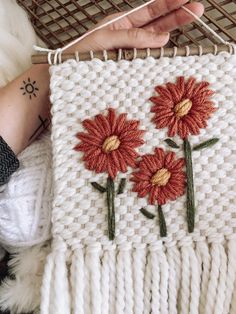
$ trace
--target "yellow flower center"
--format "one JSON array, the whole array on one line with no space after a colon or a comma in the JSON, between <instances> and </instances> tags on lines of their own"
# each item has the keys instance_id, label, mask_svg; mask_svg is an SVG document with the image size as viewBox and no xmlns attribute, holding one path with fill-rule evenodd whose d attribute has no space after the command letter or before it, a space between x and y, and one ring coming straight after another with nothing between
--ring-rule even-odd
<instances>
[{"instance_id":1,"label":"yellow flower center","mask_svg":"<svg viewBox=\"0 0 236 314\"><path fill-rule=\"evenodd\" d=\"M164 186L167 184L171 176L171 173L165 168L163 168L159 170L155 173L151 179L151 182L153 185Z\"/></svg>"},{"instance_id":2,"label":"yellow flower center","mask_svg":"<svg viewBox=\"0 0 236 314\"><path fill-rule=\"evenodd\" d=\"M186 99L177 104L174 108L174 112L175 112L177 117L180 118L181 118L189 113L190 110L192 106L192 101L190 99Z\"/></svg>"},{"instance_id":3,"label":"yellow flower center","mask_svg":"<svg viewBox=\"0 0 236 314\"><path fill-rule=\"evenodd\" d=\"M108 153L115 150L120 146L120 142L119 138L115 135L108 137L104 142L102 146L103 151L106 153Z\"/></svg>"}]
</instances>

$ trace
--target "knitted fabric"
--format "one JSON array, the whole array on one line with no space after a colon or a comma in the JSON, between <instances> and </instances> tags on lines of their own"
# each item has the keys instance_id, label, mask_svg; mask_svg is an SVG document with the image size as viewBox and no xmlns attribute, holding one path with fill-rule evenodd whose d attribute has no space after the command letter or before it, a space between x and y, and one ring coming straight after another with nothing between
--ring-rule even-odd
<instances>
[{"instance_id":1,"label":"knitted fabric","mask_svg":"<svg viewBox=\"0 0 236 314\"><path fill-rule=\"evenodd\" d=\"M5 184L8 180L10 175L16 171L19 167L19 162L13 151L11 149L3 139L0 135L0 185L1 185Z\"/></svg>"},{"instance_id":2,"label":"knitted fabric","mask_svg":"<svg viewBox=\"0 0 236 314\"><path fill-rule=\"evenodd\" d=\"M0 243L8 249L31 246L38 243L41 243L50 237L50 221L52 197L51 188L52 179L51 158L51 144L49 136L43 136L40 140L36 141L19 155L20 167L11 177L11 179L5 187L4 191L0 194Z\"/></svg>"},{"instance_id":3,"label":"knitted fabric","mask_svg":"<svg viewBox=\"0 0 236 314\"><path fill-rule=\"evenodd\" d=\"M41 313L84 313L89 314L114 313L182 313L236 313L236 292L234 288L236 276L236 191L235 187L236 165L236 136L235 132L236 118L235 92L236 88L236 56L224 53L217 56L212 55L154 59L150 57L144 60L137 59L130 62L123 60L118 62L94 60L83 62L72 60L51 67L52 134L54 183L54 196L52 216L52 228L53 240L52 251L47 260L42 288ZM193 76L198 81L208 81L214 93L212 99L216 110L198 136L188 136L193 146L215 137L220 139L212 148L193 151L196 212L195 228L193 233L188 233L186 218L186 194L166 204L163 208L168 234L166 238L161 238L157 219L148 219L139 210L144 207L151 213L156 214L156 207L148 204L148 198L139 198L136 192L132 192L133 184L130 180L132 168L125 174L118 172L117 181L124 177L128 180L124 193L115 196L115 213L116 229L114 241L109 241L107 226L107 210L105 204L105 195L99 192L90 184L94 181L102 185L108 174L88 170L83 160L83 153L73 150L79 142L75 135L79 132L85 132L82 122L86 119L92 119L98 114L107 115L107 108L114 108L118 114L128 113L127 119L140 120L140 129L145 131L143 137L145 143L136 150L142 155L153 153L156 147L171 150L164 141L167 137L168 128L158 129L152 121L154 115L151 111L152 103L149 99L153 96L155 86L171 82L175 83L178 76L188 78ZM177 135L174 140L181 147L182 141ZM175 154L180 158L184 156L179 149Z\"/></svg>"}]
</instances>

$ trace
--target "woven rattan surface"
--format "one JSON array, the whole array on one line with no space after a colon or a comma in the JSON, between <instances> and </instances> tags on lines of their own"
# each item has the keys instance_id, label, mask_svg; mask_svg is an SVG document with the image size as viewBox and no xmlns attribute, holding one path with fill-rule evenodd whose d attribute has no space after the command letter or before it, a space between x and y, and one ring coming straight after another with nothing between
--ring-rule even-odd
<instances>
[{"instance_id":1,"label":"woven rattan surface","mask_svg":"<svg viewBox=\"0 0 236 314\"><path fill-rule=\"evenodd\" d=\"M36 31L39 36L49 47L54 49L62 46L76 38L82 34L104 17L110 14L135 7L148 0L17 0L20 5L27 11ZM203 0L202 2L205 6L206 10L203 19L207 24L226 40L231 42L236 41L236 0ZM217 40L200 25L194 22L193 24L173 32L171 38L170 45L179 47L196 45L209 46L213 44L218 44Z\"/></svg>"}]
</instances>

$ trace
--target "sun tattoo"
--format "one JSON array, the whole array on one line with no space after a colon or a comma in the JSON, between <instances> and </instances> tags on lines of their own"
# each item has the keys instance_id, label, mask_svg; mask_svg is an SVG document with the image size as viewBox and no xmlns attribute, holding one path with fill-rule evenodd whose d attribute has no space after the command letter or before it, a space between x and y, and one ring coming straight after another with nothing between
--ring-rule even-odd
<instances>
[{"instance_id":1,"label":"sun tattoo","mask_svg":"<svg viewBox=\"0 0 236 314\"><path fill-rule=\"evenodd\" d=\"M30 101L34 95L35 98L36 96L37 98L37 91L39 90L37 86L35 85L36 83L36 81L31 82L30 78L29 77L27 81L23 81L24 86L20 87L20 88L22 91L22 95L24 95L28 94Z\"/></svg>"}]
</instances>

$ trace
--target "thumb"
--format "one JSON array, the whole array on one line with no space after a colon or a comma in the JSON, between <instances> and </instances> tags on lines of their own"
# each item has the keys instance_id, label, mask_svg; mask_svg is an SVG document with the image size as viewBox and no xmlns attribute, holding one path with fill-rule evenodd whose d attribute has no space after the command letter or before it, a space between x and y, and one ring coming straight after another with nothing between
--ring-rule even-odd
<instances>
[{"instance_id":1,"label":"thumb","mask_svg":"<svg viewBox=\"0 0 236 314\"><path fill-rule=\"evenodd\" d=\"M73 51L86 52L92 50L92 51L107 50L122 48L157 48L162 47L168 42L169 38L169 33L160 33L148 31L144 29L140 28L133 28L131 29L116 30L112 30L106 29L97 31L92 34L77 44L71 47L68 52L75 52Z\"/></svg>"}]
</instances>

